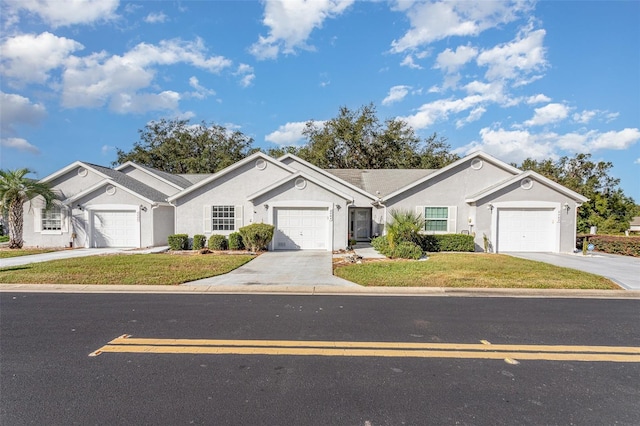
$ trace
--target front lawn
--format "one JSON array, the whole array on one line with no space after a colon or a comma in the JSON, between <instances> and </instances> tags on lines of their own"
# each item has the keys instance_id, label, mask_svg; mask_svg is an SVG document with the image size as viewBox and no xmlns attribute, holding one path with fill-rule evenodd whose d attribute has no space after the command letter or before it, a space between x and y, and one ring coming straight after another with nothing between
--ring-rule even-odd
<instances>
[{"instance_id":1,"label":"front lawn","mask_svg":"<svg viewBox=\"0 0 640 426\"><path fill-rule=\"evenodd\" d=\"M174 285L227 273L246 263L256 256L250 255L182 255L160 254L123 254L113 255L94 256L37 263L0 269L0 283L75 284L132 284L155 285Z\"/></svg>"},{"instance_id":2,"label":"front lawn","mask_svg":"<svg viewBox=\"0 0 640 426\"><path fill-rule=\"evenodd\" d=\"M38 254L46 253L56 251L56 249L6 249L2 248L4 249L0 249L0 259L15 257L22 256Z\"/></svg>"},{"instance_id":3,"label":"front lawn","mask_svg":"<svg viewBox=\"0 0 640 426\"><path fill-rule=\"evenodd\" d=\"M372 261L344 266L338 266L335 270L335 275L350 281L366 286L429 287L517 288L574 289L621 289L607 278L575 270L499 254L468 253L434 253L425 261L388 260L382 261Z\"/></svg>"}]
</instances>

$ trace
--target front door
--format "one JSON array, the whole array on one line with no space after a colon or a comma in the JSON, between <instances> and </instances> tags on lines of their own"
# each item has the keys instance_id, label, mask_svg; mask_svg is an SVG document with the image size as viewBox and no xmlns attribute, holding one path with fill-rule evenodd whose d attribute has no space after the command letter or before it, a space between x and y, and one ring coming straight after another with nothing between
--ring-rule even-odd
<instances>
[{"instance_id":1,"label":"front door","mask_svg":"<svg viewBox=\"0 0 640 426\"><path fill-rule=\"evenodd\" d=\"M350 211L350 233L351 237L359 241L365 241L370 239L371 235L371 208L352 208Z\"/></svg>"}]
</instances>

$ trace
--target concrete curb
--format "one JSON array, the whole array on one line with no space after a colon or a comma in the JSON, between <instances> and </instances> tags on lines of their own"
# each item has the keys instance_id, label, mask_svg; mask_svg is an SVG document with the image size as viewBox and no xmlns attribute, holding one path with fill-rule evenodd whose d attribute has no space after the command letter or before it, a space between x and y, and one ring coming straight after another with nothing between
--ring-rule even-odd
<instances>
[{"instance_id":1,"label":"concrete curb","mask_svg":"<svg viewBox=\"0 0 640 426\"><path fill-rule=\"evenodd\" d=\"M240 286L236 285L194 286L187 285L173 286L151 285L107 285L47 284L0 284L0 293L5 292L73 293L174 294L289 294L312 295L343 295L366 296L426 296L449 297L501 297L524 298L583 298L606 299L640 299L640 290L566 290L544 289L508 289L474 288L418 287L345 287L325 285L260 285Z\"/></svg>"}]
</instances>

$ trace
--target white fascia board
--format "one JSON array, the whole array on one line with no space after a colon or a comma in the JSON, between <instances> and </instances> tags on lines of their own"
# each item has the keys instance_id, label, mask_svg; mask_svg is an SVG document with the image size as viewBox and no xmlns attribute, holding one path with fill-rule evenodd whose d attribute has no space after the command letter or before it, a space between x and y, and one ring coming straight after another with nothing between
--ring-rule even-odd
<instances>
[{"instance_id":1,"label":"white fascia board","mask_svg":"<svg viewBox=\"0 0 640 426\"><path fill-rule=\"evenodd\" d=\"M434 178L452 169L465 162L475 158L480 158L493 164L511 173L518 174L522 171L481 151L476 151L446 166L441 169L422 178L384 197L385 198L383 202L391 199L414 187Z\"/></svg>"},{"instance_id":2,"label":"white fascia board","mask_svg":"<svg viewBox=\"0 0 640 426\"><path fill-rule=\"evenodd\" d=\"M300 177L323 188L328 191L331 192L348 201L353 201L352 197L322 182L307 175L300 171L298 171L293 174L264 188L263 189L252 194L247 197L247 200L252 201L257 198L271 191L292 180Z\"/></svg>"},{"instance_id":3,"label":"white fascia board","mask_svg":"<svg viewBox=\"0 0 640 426\"><path fill-rule=\"evenodd\" d=\"M47 176L39 181L43 183L48 182L58 177L63 175L77 167L83 167L92 170L93 172L106 179L109 179L109 177L101 172L91 167L91 166L80 161L75 161L69 165Z\"/></svg>"},{"instance_id":4,"label":"white fascia board","mask_svg":"<svg viewBox=\"0 0 640 426\"><path fill-rule=\"evenodd\" d=\"M288 153L277 159L281 161L285 159L291 159L300 163L310 168L334 181L339 183L373 200L377 200L379 198L358 187L349 183L338 177L298 157L293 154Z\"/></svg>"},{"instance_id":5,"label":"white fascia board","mask_svg":"<svg viewBox=\"0 0 640 426\"><path fill-rule=\"evenodd\" d=\"M63 201L63 205L64 204L68 205L85 196L106 185L109 184L121 189L150 204L159 204L135 192L116 182L109 178L107 178L71 197L70 197Z\"/></svg>"},{"instance_id":6,"label":"white fascia board","mask_svg":"<svg viewBox=\"0 0 640 426\"><path fill-rule=\"evenodd\" d=\"M475 194L464 200L468 203L476 202L512 184L525 178L529 177L573 199L574 201L583 203L589 200L588 198L545 177L534 171L528 170L530 171L523 172L505 181L501 184L490 188L484 191Z\"/></svg>"},{"instance_id":7,"label":"white fascia board","mask_svg":"<svg viewBox=\"0 0 640 426\"><path fill-rule=\"evenodd\" d=\"M114 170L119 171L128 166L131 166L169 185L179 190L183 190L184 188L174 183L167 180L159 175L155 174L150 170L137 164L132 161L127 161L127 162L115 168Z\"/></svg>"},{"instance_id":8,"label":"white fascia board","mask_svg":"<svg viewBox=\"0 0 640 426\"><path fill-rule=\"evenodd\" d=\"M167 199L170 202L174 201L198 189L239 168L244 165L259 158L261 158L268 162L277 166L293 174L297 171L261 152L257 152L215 173L211 176L173 195Z\"/></svg>"}]
</instances>

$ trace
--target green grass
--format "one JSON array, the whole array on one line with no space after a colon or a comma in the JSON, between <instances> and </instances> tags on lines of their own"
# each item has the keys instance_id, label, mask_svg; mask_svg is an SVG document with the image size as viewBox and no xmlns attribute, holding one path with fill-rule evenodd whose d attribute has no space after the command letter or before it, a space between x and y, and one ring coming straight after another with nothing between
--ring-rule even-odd
<instances>
[{"instance_id":1,"label":"green grass","mask_svg":"<svg viewBox=\"0 0 640 426\"><path fill-rule=\"evenodd\" d=\"M253 255L182 255L160 254L139 254L135 255L112 255L94 256L37 263L0 269L0 283L77 284L131 284L154 285L175 285L191 281L223 274L231 271L253 259Z\"/></svg>"},{"instance_id":2,"label":"green grass","mask_svg":"<svg viewBox=\"0 0 640 426\"><path fill-rule=\"evenodd\" d=\"M0 259L15 257L29 255L39 254L51 252L56 251L55 249L0 249Z\"/></svg>"},{"instance_id":3,"label":"green grass","mask_svg":"<svg viewBox=\"0 0 640 426\"><path fill-rule=\"evenodd\" d=\"M481 254L436 253L430 255L428 261L382 261L336 267L335 275L353 282L366 286L429 287L511 288L564 289L621 289L607 278L575 270L499 254Z\"/></svg>"}]
</instances>

